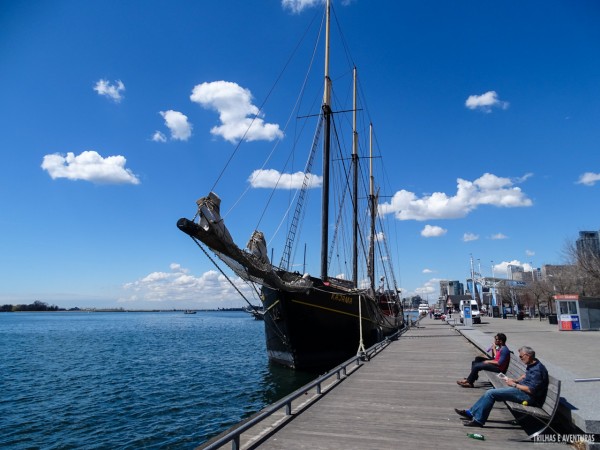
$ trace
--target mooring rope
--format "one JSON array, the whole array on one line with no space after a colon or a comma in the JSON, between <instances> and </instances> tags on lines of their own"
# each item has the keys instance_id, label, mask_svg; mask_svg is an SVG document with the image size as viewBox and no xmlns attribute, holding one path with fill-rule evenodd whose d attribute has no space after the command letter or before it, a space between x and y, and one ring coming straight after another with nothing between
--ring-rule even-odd
<instances>
[{"instance_id":1,"label":"mooring rope","mask_svg":"<svg viewBox=\"0 0 600 450\"><path fill-rule=\"evenodd\" d=\"M362 316L361 295L358 296L359 316L359 346L357 352L357 356L359 356L364 359L366 355L366 351L364 346L363 337L362 320Z\"/></svg>"}]
</instances>

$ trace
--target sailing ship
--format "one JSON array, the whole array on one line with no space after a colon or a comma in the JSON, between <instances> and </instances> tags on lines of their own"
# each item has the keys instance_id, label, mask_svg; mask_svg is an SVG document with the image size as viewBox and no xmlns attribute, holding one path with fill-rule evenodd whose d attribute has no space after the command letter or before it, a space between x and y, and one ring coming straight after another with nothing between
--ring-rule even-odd
<instances>
[{"instance_id":1,"label":"sailing ship","mask_svg":"<svg viewBox=\"0 0 600 450\"><path fill-rule=\"evenodd\" d=\"M221 199L214 191L197 201L197 213L193 219L181 218L177 223L178 228L191 237L202 248L206 246L241 278L260 288L268 356L272 362L303 370L330 368L354 356L363 354L368 347L395 335L404 326L403 313L392 267L380 279L380 286L375 286L375 265L391 264L391 257L376 257L376 251L386 247L377 228L377 196L373 174L373 155L368 155L369 167L368 183L364 183L365 194L360 199L367 202L363 209L359 206L359 167L358 142L356 128L357 103L356 72L354 67L353 132L352 151L345 159L351 161L350 181L344 183L346 203L352 208L352 278L329 275L330 248L334 239L330 239L329 229L334 221L330 219L330 186L334 121L337 112L331 107L332 85L329 73L330 18L331 12L330 0L325 4L325 56L324 93L320 113L316 115L319 125L310 148L314 153L316 147L322 147L323 156L321 214L321 246L320 277L291 270L292 247L298 230L302 203L308 189L307 181L310 170L309 162L305 168L306 179L296 198L296 206L280 264L276 265L269 259L264 233L255 229L245 249L235 244L221 216ZM363 280L359 279L359 249L365 262ZM366 232L359 230L359 218L367 210Z\"/></svg>"}]
</instances>

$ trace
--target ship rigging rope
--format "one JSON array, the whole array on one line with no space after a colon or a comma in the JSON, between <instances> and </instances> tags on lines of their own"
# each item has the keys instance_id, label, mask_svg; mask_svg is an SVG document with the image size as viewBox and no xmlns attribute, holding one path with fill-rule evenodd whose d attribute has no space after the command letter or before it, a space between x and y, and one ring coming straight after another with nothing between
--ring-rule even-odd
<instances>
[{"instance_id":1,"label":"ship rigging rope","mask_svg":"<svg viewBox=\"0 0 600 450\"><path fill-rule=\"evenodd\" d=\"M251 121L241 138L239 140L229 158L214 183L210 191L214 191L234 157L244 141L254 123L259 117L271 95L282 78L287 69L308 33L317 15L315 15L307 27L305 32L299 40L283 67L269 91L258 109L258 112L253 116Z\"/></svg>"},{"instance_id":2,"label":"ship rigging rope","mask_svg":"<svg viewBox=\"0 0 600 450\"><path fill-rule=\"evenodd\" d=\"M239 294L248 304L252 309L253 311L257 312L257 310L233 282L206 250L202 244L195 238L191 236L191 238L213 264ZM273 329L275 333L280 339L285 346L289 348L289 343L288 343L284 333L280 329L274 322L268 321L265 320L265 324ZM260 296L253 283L252 285L256 293ZM266 312L265 313L269 311L270 307Z\"/></svg>"},{"instance_id":3,"label":"ship rigging rope","mask_svg":"<svg viewBox=\"0 0 600 450\"><path fill-rule=\"evenodd\" d=\"M342 215L341 212L344 207L345 199L348 198L353 202L353 198L347 194L351 193L350 178L349 173L352 167L345 164L345 159L341 151L342 147L340 136L338 132L337 122L333 119L332 124L335 145L335 147L339 153L338 158L343 169L339 174L340 178L339 182L341 187L338 191L343 193L339 206L338 219L334 227L334 232L331 245L328 256L327 263L328 268L331 268L333 255L338 239L338 234L340 231ZM367 250L365 242L366 238L363 230L361 226L358 227L359 239L359 244L363 254L367 254ZM363 189L369 185L361 178ZM352 203L354 208L359 206ZM346 261L347 257L344 257L344 261Z\"/></svg>"},{"instance_id":4,"label":"ship rigging rope","mask_svg":"<svg viewBox=\"0 0 600 450\"><path fill-rule=\"evenodd\" d=\"M256 311L256 309L235 284L208 253L202 245L192 236L192 239L200 249L204 252L207 257L219 271L227 280L231 285L240 295L248 304L252 309ZM255 291L258 293L255 287Z\"/></svg>"}]
</instances>

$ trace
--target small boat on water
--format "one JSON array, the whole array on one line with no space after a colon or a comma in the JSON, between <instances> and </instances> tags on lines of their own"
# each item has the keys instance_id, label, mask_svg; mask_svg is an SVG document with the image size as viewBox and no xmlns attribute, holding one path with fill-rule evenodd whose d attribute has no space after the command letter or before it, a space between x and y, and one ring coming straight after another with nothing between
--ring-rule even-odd
<instances>
[{"instance_id":1,"label":"small boat on water","mask_svg":"<svg viewBox=\"0 0 600 450\"><path fill-rule=\"evenodd\" d=\"M315 121L313 137L307 146L309 155L303 172L304 181L295 196L295 205L286 204L286 214L293 211L293 217L287 219L289 227L280 262L276 265L269 259L264 233L254 229L246 248L241 248L234 242L221 214L221 199L213 190L197 201L197 210L193 219L182 218L176 223L179 229L191 237L203 251L207 247L242 279L260 289L269 360L297 369L318 369L329 368L355 355L364 353L365 349L398 332L405 324L391 258L387 253L386 228L381 228L382 217L378 212L379 189L375 185L373 165L382 156L373 154L373 126L367 126L367 154L359 154L357 123L357 114L366 104L358 105L357 70L353 68L351 105L333 107L332 100L346 95L334 96L332 92L332 78L329 72L330 24L331 4L327 0L324 13L325 33L323 100L319 112L303 117ZM296 238L301 232L301 219L314 222L316 217L307 215L303 208L312 183L322 178L320 230L321 238L320 276L292 270L294 253L299 245ZM350 274L330 275L332 259L343 260L346 254L348 258L343 263ZM312 167L316 151L322 147L322 173L315 178ZM346 140L352 149L345 148L339 134L350 121L353 125ZM349 218L350 225L343 229L342 220ZM350 248L342 250L344 243L350 243ZM234 199L228 199L228 204L238 204ZM340 171L333 174L334 164ZM376 279L376 268L381 275ZM228 184L239 180L229 179Z\"/></svg>"},{"instance_id":2,"label":"small boat on water","mask_svg":"<svg viewBox=\"0 0 600 450\"><path fill-rule=\"evenodd\" d=\"M257 307L253 305L249 305L248 307L244 308L244 311L251 315L255 320L264 320L264 311L262 307Z\"/></svg>"},{"instance_id":3,"label":"small boat on water","mask_svg":"<svg viewBox=\"0 0 600 450\"><path fill-rule=\"evenodd\" d=\"M198 312L194 310L186 310L185 309L184 314L195 314Z\"/></svg>"}]
</instances>

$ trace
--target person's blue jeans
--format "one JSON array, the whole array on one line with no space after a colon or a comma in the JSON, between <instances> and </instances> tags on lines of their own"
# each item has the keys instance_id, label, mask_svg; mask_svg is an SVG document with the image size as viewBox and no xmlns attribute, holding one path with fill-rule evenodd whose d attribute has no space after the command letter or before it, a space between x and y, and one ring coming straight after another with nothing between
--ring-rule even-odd
<instances>
[{"instance_id":1,"label":"person's blue jeans","mask_svg":"<svg viewBox=\"0 0 600 450\"><path fill-rule=\"evenodd\" d=\"M478 378L478 373L482 370L498 373L500 372L500 368L496 365L490 364L486 364L481 360L476 359L472 362L472 366L471 371L466 380L472 385Z\"/></svg>"},{"instance_id":2,"label":"person's blue jeans","mask_svg":"<svg viewBox=\"0 0 600 450\"><path fill-rule=\"evenodd\" d=\"M505 387L507 388L489 389L469 410L470 414L472 415L473 419L484 425L496 401L512 401L516 403L521 403L525 401L531 402L531 396L513 387Z\"/></svg>"}]
</instances>

